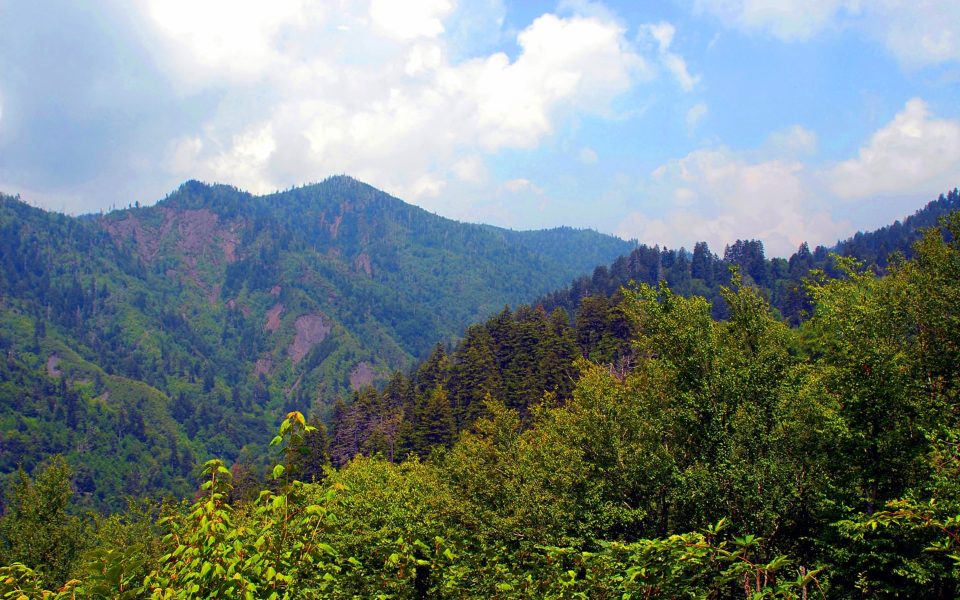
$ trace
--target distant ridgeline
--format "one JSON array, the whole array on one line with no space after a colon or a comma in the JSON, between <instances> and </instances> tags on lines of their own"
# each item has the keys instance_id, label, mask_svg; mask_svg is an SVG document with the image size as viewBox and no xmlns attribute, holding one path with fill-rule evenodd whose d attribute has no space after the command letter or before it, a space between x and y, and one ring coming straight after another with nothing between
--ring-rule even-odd
<instances>
[{"instance_id":1,"label":"distant ridgeline","mask_svg":"<svg viewBox=\"0 0 960 600\"><path fill-rule=\"evenodd\" d=\"M572 361L581 356L605 365L623 376L635 362L635 331L621 309L622 287L634 282L656 286L663 280L678 296L701 296L710 301L713 318L726 319L730 310L721 294L721 286L731 286L731 267L737 267L744 285L754 286L794 327L807 318L814 307L803 282L815 268L833 278L841 275L831 254L854 257L880 272L885 270L892 252L911 257L924 229L937 226L940 218L960 208L960 193L956 188L903 221L869 233L859 233L829 249L821 246L811 252L805 242L790 259L765 259L761 241L738 241L726 248L722 259L713 254L703 242L696 244L693 254L642 245L608 267L597 266L591 277L580 277L567 287L514 310L506 309L483 323L470 326L461 341L451 350L437 344L431 356L407 375L397 372L383 391L370 388L354 393L351 403L338 403L333 418L330 454L334 464L344 464L353 456L379 454L400 459L412 452L425 458L434 446L448 446L486 410L484 400L489 396L526 416L530 407L541 402L546 391L554 403L568 401L577 376Z\"/></svg>"},{"instance_id":2,"label":"distant ridgeline","mask_svg":"<svg viewBox=\"0 0 960 600\"><path fill-rule=\"evenodd\" d=\"M321 183L264 196L254 196L228 186L188 182L156 205L75 218L34 208L14 197L0 196L0 402L0 477L10 475L20 464L30 471L42 458L61 452L77 470L77 488L95 504L118 507L123 495L167 491L183 496L191 492L196 462L210 455L258 462L280 416L293 409L328 417L336 398L367 385L384 382L393 370L406 368L429 353L435 342L460 335L465 327L504 307L529 300L633 249L635 244L591 231L563 228L529 233L455 222L426 212L348 177L338 176Z\"/></svg>"},{"instance_id":3,"label":"distant ridgeline","mask_svg":"<svg viewBox=\"0 0 960 600\"><path fill-rule=\"evenodd\" d=\"M711 301L715 318L725 318L728 309L719 294L720 286L729 285L732 266L737 267L746 284L759 287L770 302L794 326L810 311L810 301L801 283L811 270L820 269L832 278L840 275L830 254L853 257L883 273L893 253L899 253L909 259L913 254L913 245L922 235L923 229L936 226L943 216L960 209L960 191L955 188L907 218L872 232L861 232L831 248L818 246L811 252L806 242L788 259L765 259L762 241L754 240L739 240L726 247L722 258L712 253L705 242L697 242L692 253L642 245L626 256L620 257L608 267L598 265L591 276L580 277L567 287L544 296L533 303L543 305L548 311L558 306L574 312L584 298L595 296L610 298L631 281L653 285L664 280L675 293L687 296L700 295Z\"/></svg>"}]
</instances>

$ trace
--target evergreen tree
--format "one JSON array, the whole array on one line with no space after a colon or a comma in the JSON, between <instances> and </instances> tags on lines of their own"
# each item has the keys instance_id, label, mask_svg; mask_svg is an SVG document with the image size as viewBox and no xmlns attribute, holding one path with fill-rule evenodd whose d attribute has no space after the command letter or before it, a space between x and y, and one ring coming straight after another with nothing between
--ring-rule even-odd
<instances>
[{"instance_id":1,"label":"evergreen tree","mask_svg":"<svg viewBox=\"0 0 960 600\"><path fill-rule=\"evenodd\" d=\"M455 439L456 428L449 399L446 391L441 385L430 391L418 409L413 435L415 442L414 450L422 457L427 456L433 447L449 447Z\"/></svg>"},{"instance_id":2,"label":"evergreen tree","mask_svg":"<svg viewBox=\"0 0 960 600\"><path fill-rule=\"evenodd\" d=\"M455 355L456 360L450 369L449 393L458 429L463 428L483 414L484 409L483 400L486 395L497 397L501 394L502 380L494 352L492 339L486 327L482 325L474 325L469 328Z\"/></svg>"},{"instance_id":3,"label":"evergreen tree","mask_svg":"<svg viewBox=\"0 0 960 600\"><path fill-rule=\"evenodd\" d=\"M331 464L329 453L329 444L326 427L319 419L314 416L308 420L308 425L312 426L314 430L306 431L296 443L291 443L286 447L287 467L291 477L304 482L313 483L321 481L324 477L324 469Z\"/></svg>"}]
</instances>

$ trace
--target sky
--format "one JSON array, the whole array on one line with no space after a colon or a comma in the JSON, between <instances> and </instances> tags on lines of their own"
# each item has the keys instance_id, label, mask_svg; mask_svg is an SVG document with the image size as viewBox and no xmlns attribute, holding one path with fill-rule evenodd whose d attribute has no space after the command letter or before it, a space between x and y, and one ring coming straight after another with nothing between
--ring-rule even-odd
<instances>
[{"instance_id":1,"label":"sky","mask_svg":"<svg viewBox=\"0 0 960 600\"><path fill-rule=\"evenodd\" d=\"M704 0L519 2L514 0L99 0L0 0L0 190L47 209L77 214L156 202L188 179L231 184L254 193L268 193L346 173L425 209L455 219L525 229L571 225L678 249L704 239L716 253L737 239L761 239L769 255L788 256L804 241L823 245L907 216L960 182L960 3L954 0Z\"/></svg>"}]
</instances>

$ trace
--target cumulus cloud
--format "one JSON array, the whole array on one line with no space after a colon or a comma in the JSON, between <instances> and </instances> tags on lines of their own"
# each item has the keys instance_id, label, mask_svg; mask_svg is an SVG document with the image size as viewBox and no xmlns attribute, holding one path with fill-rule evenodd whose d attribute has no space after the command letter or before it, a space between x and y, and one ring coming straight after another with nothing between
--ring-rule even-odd
<instances>
[{"instance_id":1,"label":"cumulus cloud","mask_svg":"<svg viewBox=\"0 0 960 600\"><path fill-rule=\"evenodd\" d=\"M816 243L834 240L844 231L842 225L834 222L826 210L816 210L817 203L808 183L808 172L801 162L774 159L751 162L727 148L698 150L658 167L651 175L650 190L658 197L668 199L665 205L627 215L617 231L621 236L674 247L691 247L695 241L707 241L714 251L722 251L724 245L737 239L754 238L763 240L770 255L789 256L804 240Z\"/></svg>"},{"instance_id":2,"label":"cumulus cloud","mask_svg":"<svg viewBox=\"0 0 960 600\"><path fill-rule=\"evenodd\" d=\"M876 132L860 149L856 158L844 161L829 170L827 176L832 190L837 196L847 199L860 199L873 196L886 196L902 194L931 194L956 185L960 174L960 121L934 118L925 102L917 97L908 101L903 110L896 115L891 122Z\"/></svg>"},{"instance_id":3,"label":"cumulus cloud","mask_svg":"<svg viewBox=\"0 0 960 600\"><path fill-rule=\"evenodd\" d=\"M831 243L850 233L844 221L835 218L833 207L846 199L845 209L864 208L873 213L880 213L878 202L888 199L892 209L903 198L931 197L956 185L960 173L960 120L937 119L923 100L916 98L907 102L903 110L865 141L854 158L812 167L804 161L817 152L817 134L799 125L771 133L763 144L755 150L734 151L725 147L697 150L654 169L644 186L645 200L643 210L636 210L623 219L617 231L621 236L676 247L705 239L716 251L737 238L763 239L770 254L787 256L804 240L817 245Z\"/></svg>"},{"instance_id":4,"label":"cumulus cloud","mask_svg":"<svg viewBox=\"0 0 960 600\"><path fill-rule=\"evenodd\" d=\"M421 37L436 37L444 32L443 20L453 9L452 3L447 0L407 0L403 2L397 2L393 0L373 0L370 6L369 14L377 30L391 37L402 40L406 40Z\"/></svg>"},{"instance_id":5,"label":"cumulus cloud","mask_svg":"<svg viewBox=\"0 0 960 600\"><path fill-rule=\"evenodd\" d=\"M620 23L598 17L541 15L515 37L520 50L514 60L502 52L453 62L442 39L442 18L451 10L448 2L427 2L385 42L392 50L369 61L332 63L326 54L295 54L279 58L288 68L271 68L259 74L273 93L234 89L198 135L192 134L174 144L169 163L172 168L181 168L187 156L197 176L241 183L253 191L262 192L317 178L332 172L349 172L411 199L439 194L448 177L477 182L483 172L481 156L507 148L534 148L565 119L577 114L609 115L612 101L652 74L647 62L628 40ZM375 53L369 36L350 36L334 44L338 52L348 54L358 44ZM383 12L394 9L375 3L369 9L386 22L397 23ZM313 14L318 21L303 30L327 27L326 15ZM304 18L303 12L290 9L288 23ZM352 28L363 25L360 18L352 20Z\"/></svg>"},{"instance_id":6,"label":"cumulus cloud","mask_svg":"<svg viewBox=\"0 0 960 600\"><path fill-rule=\"evenodd\" d=\"M522 22L507 22L503 0L441 0L322 2L305 0L209 0L199 3L182 0L104 0L94 12L68 0L51 0L43 4L0 2L8 29L0 39L0 181L15 182L21 189L85 200L73 210L95 210L103 205L153 201L189 177L231 183L254 192L267 192L345 172L423 206L442 207L445 214L475 215L468 208L452 210L453 203L481 205L488 198L505 198L503 206L515 207L521 199L504 187L493 166L508 150L531 156L550 139L577 130L563 145L583 164L596 164L598 146L579 137L582 123L623 117L640 86L657 78L689 90L698 80L678 53L673 25L631 26L602 4L581 0L560 1L556 10ZM506 177L537 177L519 171Z\"/></svg>"},{"instance_id":7,"label":"cumulus cloud","mask_svg":"<svg viewBox=\"0 0 960 600\"><path fill-rule=\"evenodd\" d=\"M317 7L310 7L300 0L277 0L267 3L256 0L210 0L203 2L188 0L149 0L145 7L146 14L159 33L155 56L169 68L175 70L177 78L194 86L207 86L230 81L257 81L285 60L275 41L282 30L320 18Z\"/></svg>"},{"instance_id":8,"label":"cumulus cloud","mask_svg":"<svg viewBox=\"0 0 960 600\"><path fill-rule=\"evenodd\" d=\"M695 7L698 11L716 16L728 26L749 32L764 32L785 41L797 41L809 39L825 31L836 29L854 29L882 42L893 55L904 64L913 67L952 61L960 61L960 3L942 0L920 0L916 2L905 2L901 0L793 0L696 0Z\"/></svg>"}]
</instances>

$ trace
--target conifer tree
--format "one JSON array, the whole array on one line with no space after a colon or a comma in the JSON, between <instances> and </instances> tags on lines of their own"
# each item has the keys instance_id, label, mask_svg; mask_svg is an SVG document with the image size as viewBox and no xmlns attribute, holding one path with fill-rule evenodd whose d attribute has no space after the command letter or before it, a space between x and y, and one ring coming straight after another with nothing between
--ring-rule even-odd
<instances>
[{"instance_id":1,"label":"conifer tree","mask_svg":"<svg viewBox=\"0 0 960 600\"><path fill-rule=\"evenodd\" d=\"M492 339L486 327L482 325L474 325L469 328L456 354L456 362L451 366L450 387L449 393L458 429L462 429L484 413L483 400L487 394L497 398L501 392L502 382L492 346Z\"/></svg>"},{"instance_id":2,"label":"conifer tree","mask_svg":"<svg viewBox=\"0 0 960 600\"><path fill-rule=\"evenodd\" d=\"M451 408L447 392L441 385L431 391L419 408L414 429L415 451L423 457L427 456L433 447L449 447L455 438L456 430Z\"/></svg>"}]
</instances>

